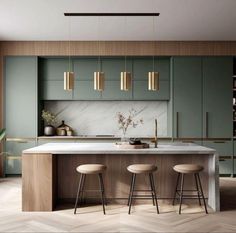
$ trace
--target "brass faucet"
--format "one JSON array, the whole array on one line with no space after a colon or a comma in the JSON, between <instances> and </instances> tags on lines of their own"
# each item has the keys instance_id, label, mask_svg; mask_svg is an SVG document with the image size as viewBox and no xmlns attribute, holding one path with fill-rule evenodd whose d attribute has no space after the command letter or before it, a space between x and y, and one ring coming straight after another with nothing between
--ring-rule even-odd
<instances>
[{"instance_id":1,"label":"brass faucet","mask_svg":"<svg viewBox=\"0 0 236 233\"><path fill-rule=\"evenodd\" d=\"M155 132L154 139L150 142L153 142L155 144L155 148L157 148L158 141L157 134L157 119L155 119L155 130L154 134Z\"/></svg>"}]
</instances>

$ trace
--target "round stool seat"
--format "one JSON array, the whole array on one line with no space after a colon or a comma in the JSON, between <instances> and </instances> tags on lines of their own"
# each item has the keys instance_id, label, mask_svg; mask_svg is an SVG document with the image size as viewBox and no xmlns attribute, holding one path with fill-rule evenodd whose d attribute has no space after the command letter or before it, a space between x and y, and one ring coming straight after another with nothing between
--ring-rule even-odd
<instances>
[{"instance_id":1,"label":"round stool seat","mask_svg":"<svg viewBox=\"0 0 236 233\"><path fill-rule=\"evenodd\" d=\"M129 166L128 165L127 170L131 172L131 173L140 174L145 173L149 173L153 172L157 170L157 166L156 166L152 164L134 164Z\"/></svg>"},{"instance_id":2,"label":"round stool seat","mask_svg":"<svg viewBox=\"0 0 236 233\"><path fill-rule=\"evenodd\" d=\"M178 164L180 165L176 165L172 168L177 172L182 173L187 173L191 174L192 173L196 173L201 172L204 168L203 166L195 164Z\"/></svg>"},{"instance_id":3,"label":"round stool seat","mask_svg":"<svg viewBox=\"0 0 236 233\"><path fill-rule=\"evenodd\" d=\"M95 174L102 173L105 169L106 171L106 166L101 164L84 164L82 165L81 165L76 168L77 172L84 174Z\"/></svg>"}]
</instances>

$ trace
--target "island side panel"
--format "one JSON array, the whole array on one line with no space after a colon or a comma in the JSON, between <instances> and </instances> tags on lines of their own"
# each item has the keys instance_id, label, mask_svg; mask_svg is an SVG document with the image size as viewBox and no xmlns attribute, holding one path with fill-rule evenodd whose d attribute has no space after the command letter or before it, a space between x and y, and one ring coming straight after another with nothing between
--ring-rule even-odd
<instances>
[{"instance_id":1,"label":"island side panel","mask_svg":"<svg viewBox=\"0 0 236 233\"><path fill-rule=\"evenodd\" d=\"M55 178L56 178L55 170L56 168L55 163L56 157L51 154L23 154L22 157L22 211L52 211L54 207L56 198L55 186L56 184Z\"/></svg>"},{"instance_id":2,"label":"island side panel","mask_svg":"<svg viewBox=\"0 0 236 233\"><path fill-rule=\"evenodd\" d=\"M107 170L104 174L104 179L106 194L109 199L115 199L116 202L125 203L127 200L130 184L131 174L126 170L128 165L138 163L149 163L156 164L158 168L158 171L154 173L154 177L157 191L159 198L163 199L165 202L170 203L173 197L177 174L173 169L174 165L182 163L195 163L203 165L206 169L200 174L205 195L208 198L208 169L209 155L194 154L194 155L187 154L183 155L176 154L172 155L148 154L147 155L141 154L100 154L96 155L92 154L78 155L57 155L58 176L58 199L69 199L73 202L75 197L79 180L79 175L76 171L76 167L82 164L89 163L101 163L107 166ZM98 179L93 175L87 175L85 189L94 189L98 188ZM141 175L137 175L137 189L147 189L149 186L149 180L147 176ZM188 189L195 188L195 182L191 175L186 175L185 184ZM90 197L94 196L100 198L100 194L90 193L86 193L86 197ZM151 203L151 200L145 200L146 203ZM126 199L121 202L117 199Z\"/></svg>"}]
</instances>

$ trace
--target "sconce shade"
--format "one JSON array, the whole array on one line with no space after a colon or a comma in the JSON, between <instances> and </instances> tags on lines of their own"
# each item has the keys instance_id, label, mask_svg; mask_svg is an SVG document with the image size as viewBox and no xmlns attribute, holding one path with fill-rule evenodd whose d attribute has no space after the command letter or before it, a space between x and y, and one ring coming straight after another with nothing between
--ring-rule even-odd
<instances>
[{"instance_id":1,"label":"sconce shade","mask_svg":"<svg viewBox=\"0 0 236 233\"><path fill-rule=\"evenodd\" d=\"M158 91L159 89L159 72L149 72L148 75L148 90L153 91Z\"/></svg>"},{"instance_id":2,"label":"sconce shade","mask_svg":"<svg viewBox=\"0 0 236 233\"><path fill-rule=\"evenodd\" d=\"M120 86L121 84L120 89L123 91L129 91L131 87L131 73L129 72L121 72L121 79Z\"/></svg>"},{"instance_id":3,"label":"sconce shade","mask_svg":"<svg viewBox=\"0 0 236 233\"><path fill-rule=\"evenodd\" d=\"M74 86L74 72L64 72L64 90L69 91L73 90Z\"/></svg>"},{"instance_id":4,"label":"sconce shade","mask_svg":"<svg viewBox=\"0 0 236 233\"><path fill-rule=\"evenodd\" d=\"M104 72L94 72L94 90L101 91L105 90L104 89Z\"/></svg>"}]
</instances>

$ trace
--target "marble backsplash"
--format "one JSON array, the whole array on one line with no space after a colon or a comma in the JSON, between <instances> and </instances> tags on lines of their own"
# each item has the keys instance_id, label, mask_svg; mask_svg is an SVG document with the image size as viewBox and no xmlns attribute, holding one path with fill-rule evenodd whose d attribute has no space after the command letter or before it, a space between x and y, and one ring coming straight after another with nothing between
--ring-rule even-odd
<instances>
[{"instance_id":1,"label":"marble backsplash","mask_svg":"<svg viewBox=\"0 0 236 233\"><path fill-rule=\"evenodd\" d=\"M167 101L45 101L44 106L45 109L50 111L56 115L58 120L58 126L63 119L65 123L72 127L75 135L110 135L121 136L122 134L118 127L116 113L120 112L127 115L131 109L135 109L137 111L137 115L135 119L143 119L144 123L134 128L130 127L127 132L127 136L134 137L154 136L154 119L158 119L158 136L167 137Z\"/></svg>"}]
</instances>

